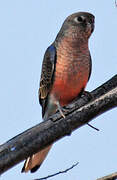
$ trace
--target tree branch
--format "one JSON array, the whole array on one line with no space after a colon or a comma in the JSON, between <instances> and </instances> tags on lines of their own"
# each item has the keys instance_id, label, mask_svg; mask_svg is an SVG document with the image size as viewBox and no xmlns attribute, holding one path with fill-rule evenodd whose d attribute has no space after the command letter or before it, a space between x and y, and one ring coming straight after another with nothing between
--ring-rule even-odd
<instances>
[{"instance_id":1,"label":"tree branch","mask_svg":"<svg viewBox=\"0 0 117 180\"><path fill-rule=\"evenodd\" d=\"M65 113L66 118L62 118L60 114L58 113L57 113L51 117L48 121L43 122L17 136L0 146L0 174L1 174L7 170L38 151L67 135L70 135L75 129L79 128L89 122L94 118L99 115L117 106L117 75L116 75L106 83L99 87L95 90L90 93L93 98L91 102L88 97L84 96L80 98L71 104L66 107L69 109L69 112Z\"/></svg>"},{"instance_id":2,"label":"tree branch","mask_svg":"<svg viewBox=\"0 0 117 180\"><path fill-rule=\"evenodd\" d=\"M114 173L113 173L109 175L102 177L96 180L117 180L117 172L116 172Z\"/></svg>"}]
</instances>

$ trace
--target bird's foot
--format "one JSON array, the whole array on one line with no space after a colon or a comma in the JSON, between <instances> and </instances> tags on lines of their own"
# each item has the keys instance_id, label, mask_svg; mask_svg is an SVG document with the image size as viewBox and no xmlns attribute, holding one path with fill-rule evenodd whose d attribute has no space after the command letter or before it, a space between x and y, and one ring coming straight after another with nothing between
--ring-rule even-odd
<instances>
[{"instance_id":1,"label":"bird's foot","mask_svg":"<svg viewBox=\"0 0 117 180\"><path fill-rule=\"evenodd\" d=\"M71 108L66 106L62 107L63 112L67 113L68 112L69 112Z\"/></svg>"},{"instance_id":2,"label":"bird's foot","mask_svg":"<svg viewBox=\"0 0 117 180\"><path fill-rule=\"evenodd\" d=\"M62 117L65 118L65 116L63 108L60 106L59 105L58 109Z\"/></svg>"},{"instance_id":3,"label":"bird's foot","mask_svg":"<svg viewBox=\"0 0 117 180\"><path fill-rule=\"evenodd\" d=\"M93 99L93 95L88 91L83 91L82 96L81 94L81 98L83 96L87 96L88 99L91 100Z\"/></svg>"},{"instance_id":4,"label":"bird's foot","mask_svg":"<svg viewBox=\"0 0 117 180\"><path fill-rule=\"evenodd\" d=\"M63 114L69 111L69 108L65 107L61 107L60 103L58 101L57 106L59 111L62 117L65 118L65 114Z\"/></svg>"}]
</instances>

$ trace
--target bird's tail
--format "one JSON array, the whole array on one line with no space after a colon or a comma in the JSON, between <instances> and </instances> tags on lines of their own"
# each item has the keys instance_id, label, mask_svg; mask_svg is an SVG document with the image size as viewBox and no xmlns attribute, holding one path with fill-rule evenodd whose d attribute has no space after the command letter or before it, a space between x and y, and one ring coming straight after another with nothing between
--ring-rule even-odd
<instances>
[{"instance_id":1,"label":"bird's tail","mask_svg":"<svg viewBox=\"0 0 117 180\"><path fill-rule=\"evenodd\" d=\"M46 157L49 151L52 146L53 145L49 145L49 146L43 149L37 153L33 155L30 157L28 157L24 164L23 169L22 167L22 172L28 172L30 169L31 173L32 173L36 171L41 165Z\"/></svg>"}]
</instances>

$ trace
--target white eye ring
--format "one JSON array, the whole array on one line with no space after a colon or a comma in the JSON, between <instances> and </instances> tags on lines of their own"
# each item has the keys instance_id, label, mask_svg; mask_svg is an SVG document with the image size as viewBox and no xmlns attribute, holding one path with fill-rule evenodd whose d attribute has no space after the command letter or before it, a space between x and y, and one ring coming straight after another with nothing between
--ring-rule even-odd
<instances>
[{"instance_id":1,"label":"white eye ring","mask_svg":"<svg viewBox=\"0 0 117 180\"><path fill-rule=\"evenodd\" d=\"M83 22L85 18L82 16L77 16L79 17L75 17L74 20L74 21L78 23L82 23Z\"/></svg>"}]
</instances>

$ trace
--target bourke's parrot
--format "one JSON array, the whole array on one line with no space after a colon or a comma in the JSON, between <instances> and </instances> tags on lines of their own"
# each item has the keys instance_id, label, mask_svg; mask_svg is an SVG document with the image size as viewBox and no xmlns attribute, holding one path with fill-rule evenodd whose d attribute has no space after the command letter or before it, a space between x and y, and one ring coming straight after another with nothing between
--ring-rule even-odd
<instances>
[{"instance_id":1,"label":"bourke's parrot","mask_svg":"<svg viewBox=\"0 0 117 180\"><path fill-rule=\"evenodd\" d=\"M90 77L91 71L91 59L90 52L88 46L88 41L94 29L94 17L92 14L85 12L79 12L71 15L67 17L62 26L55 40L47 49L44 56L41 75L39 93L39 101L42 107L42 116L44 121L46 120L53 114L58 110L64 118L63 106L67 105L72 102L75 98L83 92ZM31 172L35 172L40 166L44 160L48 153L52 145L49 146L37 153L28 158L25 162L22 172L26 172L30 170Z\"/></svg>"}]
</instances>

